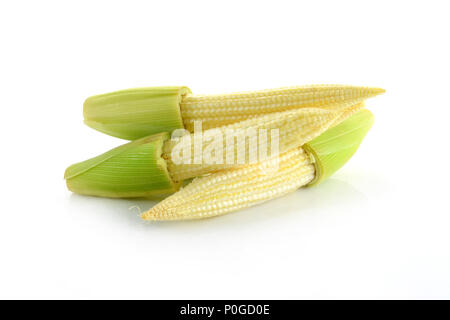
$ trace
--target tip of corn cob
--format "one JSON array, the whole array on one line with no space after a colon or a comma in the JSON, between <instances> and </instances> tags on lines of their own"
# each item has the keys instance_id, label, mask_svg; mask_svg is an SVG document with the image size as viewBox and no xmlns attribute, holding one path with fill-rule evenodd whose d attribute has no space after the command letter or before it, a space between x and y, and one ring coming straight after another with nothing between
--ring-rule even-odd
<instances>
[{"instance_id":1,"label":"tip of corn cob","mask_svg":"<svg viewBox=\"0 0 450 320\"><path fill-rule=\"evenodd\" d=\"M165 160L161 158L163 142L170 136L166 133L159 134L147 137L125 144L96 157L73 165L66 169L65 174L66 183L69 190L76 193L87 195L109 197L121 197L125 198L138 197L150 197L168 194L174 192L179 188L179 184L172 181L167 169Z\"/></svg>"},{"instance_id":2,"label":"tip of corn cob","mask_svg":"<svg viewBox=\"0 0 450 320\"><path fill-rule=\"evenodd\" d=\"M382 88L374 88L375 92L378 94L382 94L386 92L386 90Z\"/></svg>"}]
</instances>

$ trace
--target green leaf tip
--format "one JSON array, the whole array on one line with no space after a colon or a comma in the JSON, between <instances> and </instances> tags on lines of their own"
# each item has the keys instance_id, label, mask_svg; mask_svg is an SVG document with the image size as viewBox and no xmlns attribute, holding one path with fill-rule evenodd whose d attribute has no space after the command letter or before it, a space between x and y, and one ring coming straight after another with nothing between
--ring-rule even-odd
<instances>
[{"instance_id":1,"label":"green leaf tip","mask_svg":"<svg viewBox=\"0 0 450 320\"><path fill-rule=\"evenodd\" d=\"M306 144L302 147L312 155L315 161L316 175L314 180L310 182L309 186L315 185L328 178L343 166L356 152L365 136L373 124L374 118L371 112L366 109L362 109L347 119Z\"/></svg>"},{"instance_id":2,"label":"green leaf tip","mask_svg":"<svg viewBox=\"0 0 450 320\"><path fill-rule=\"evenodd\" d=\"M163 144L169 137L169 133L160 133L128 143L113 149L101 155L73 165L66 169L65 176L68 189L76 193L87 195L117 198L150 197L155 197L172 193L178 190L180 184L173 181L168 173L165 160L161 157Z\"/></svg>"},{"instance_id":3,"label":"green leaf tip","mask_svg":"<svg viewBox=\"0 0 450 320\"><path fill-rule=\"evenodd\" d=\"M84 103L83 111L85 124L94 129L112 136L128 140L133 140L161 132L171 132L176 129L184 128L180 110L180 103L183 96L191 92L189 88L181 86L175 87L169 87L152 87L128 89L89 97Z\"/></svg>"}]
</instances>

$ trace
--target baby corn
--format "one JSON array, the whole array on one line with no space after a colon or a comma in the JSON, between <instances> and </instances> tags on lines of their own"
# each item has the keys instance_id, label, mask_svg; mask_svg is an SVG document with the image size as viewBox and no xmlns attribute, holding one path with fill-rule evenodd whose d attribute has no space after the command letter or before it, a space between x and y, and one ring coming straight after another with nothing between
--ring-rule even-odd
<instances>
[{"instance_id":1,"label":"baby corn","mask_svg":"<svg viewBox=\"0 0 450 320\"><path fill-rule=\"evenodd\" d=\"M84 120L87 125L97 130L113 136L129 140L133 140L161 132L171 132L176 129L184 128L193 133L195 121L202 121L203 130L215 128L261 116L267 114L302 108L314 108L335 109L344 108L361 102L366 99L384 93L384 89L343 85L310 85L246 92L212 95L195 95L186 87L155 87L130 89L89 97L84 104Z\"/></svg>"},{"instance_id":2,"label":"baby corn","mask_svg":"<svg viewBox=\"0 0 450 320\"><path fill-rule=\"evenodd\" d=\"M193 132L194 121L202 120L203 125L203 129L214 128L265 114L285 111L300 108L309 108L313 107L331 109L353 105L366 99L375 96L384 92L384 90L379 88L362 87L341 85L312 85L308 86L298 86L249 92L241 92L228 94L206 95L199 95L187 94L182 98L180 103L181 113L184 125L187 130Z\"/></svg>"},{"instance_id":3,"label":"baby corn","mask_svg":"<svg viewBox=\"0 0 450 320\"><path fill-rule=\"evenodd\" d=\"M218 216L233 211L251 206L284 195L306 185L314 179L315 169L311 159L302 148L295 148L283 154L277 159L272 159L238 168L233 168L215 173L208 176L194 179L190 184L173 195L164 200L142 215L144 220L171 220L194 219ZM278 161L278 170L271 170L275 161Z\"/></svg>"}]
</instances>

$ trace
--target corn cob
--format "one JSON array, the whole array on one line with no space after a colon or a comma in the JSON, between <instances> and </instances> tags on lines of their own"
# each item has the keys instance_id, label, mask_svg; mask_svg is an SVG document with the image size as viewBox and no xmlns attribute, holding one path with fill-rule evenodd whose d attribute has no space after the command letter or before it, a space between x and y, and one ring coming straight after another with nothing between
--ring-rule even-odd
<instances>
[{"instance_id":1,"label":"corn cob","mask_svg":"<svg viewBox=\"0 0 450 320\"><path fill-rule=\"evenodd\" d=\"M252 165L222 171L203 177L195 179L187 186L158 204L141 217L146 220L163 220L192 219L216 216L247 207L281 196L309 183L313 180L315 170L310 158L302 148L295 148L279 156L278 171L264 170L265 166L269 167L273 165L274 159L268 160Z\"/></svg>"},{"instance_id":2,"label":"corn cob","mask_svg":"<svg viewBox=\"0 0 450 320\"><path fill-rule=\"evenodd\" d=\"M254 205L283 195L293 191L303 186L314 184L328 177L345 164L356 151L373 122L373 115L367 110L362 110L354 115L305 145L301 147L294 148L279 156L279 171L268 171L264 169L272 166L273 159L268 160L254 164L218 172L207 176L194 179L190 184L173 195L167 198L142 215L143 220L171 220L196 219L216 216ZM343 120L355 111L350 110L344 114L337 121Z\"/></svg>"},{"instance_id":3,"label":"corn cob","mask_svg":"<svg viewBox=\"0 0 450 320\"><path fill-rule=\"evenodd\" d=\"M329 109L333 109L356 104L366 99L385 92L379 88L362 87L339 85L311 85L309 86L300 86L263 90L251 92L241 92L229 94L205 95L199 95L187 94L182 98L180 103L181 113L185 128L189 131L193 131L194 121L202 121L204 129L214 128L241 121L264 114L278 112L300 108L304 108L319 107Z\"/></svg>"},{"instance_id":4,"label":"corn cob","mask_svg":"<svg viewBox=\"0 0 450 320\"><path fill-rule=\"evenodd\" d=\"M312 85L265 90L217 95L193 95L187 87L159 87L130 89L89 97L84 104L84 120L87 125L97 130L123 139L132 140L160 132L171 132L176 129L185 128L192 133L194 121L202 121L203 129L210 129L253 118L266 114L302 108L314 108L337 109L347 107L384 92L384 89L341 85Z\"/></svg>"}]
</instances>

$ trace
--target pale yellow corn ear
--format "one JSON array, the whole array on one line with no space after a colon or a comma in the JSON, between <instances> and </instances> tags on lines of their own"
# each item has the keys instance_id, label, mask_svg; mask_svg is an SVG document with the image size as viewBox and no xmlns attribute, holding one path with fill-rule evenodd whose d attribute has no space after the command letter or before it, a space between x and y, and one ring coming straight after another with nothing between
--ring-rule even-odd
<instances>
[{"instance_id":1,"label":"pale yellow corn ear","mask_svg":"<svg viewBox=\"0 0 450 320\"><path fill-rule=\"evenodd\" d=\"M316 107L332 109L356 104L366 99L385 92L385 90L380 88L363 87L346 85L312 85L308 86L299 86L248 92L241 92L228 94L206 95L185 94L180 104L182 116L185 128L189 131L193 131L194 121L201 120L203 123L203 129L213 128L241 121L269 113L280 112L293 109Z\"/></svg>"},{"instance_id":2,"label":"pale yellow corn ear","mask_svg":"<svg viewBox=\"0 0 450 320\"><path fill-rule=\"evenodd\" d=\"M87 125L97 130L110 135L129 140L133 140L160 132L170 132L176 129L184 128L193 133L194 120L202 121L204 130L222 126L260 116L264 114L287 111L293 109L314 107L330 109L344 108L384 92L381 88L362 87L345 85L312 85L236 93L212 95L193 95L189 88L181 86L177 87L154 87L127 89L89 97L84 104L84 120Z\"/></svg>"},{"instance_id":3,"label":"pale yellow corn ear","mask_svg":"<svg viewBox=\"0 0 450 320\"><path fill-rule=\"evenodd\" d=\"M263 162L243 167L225 170L211 175L195 179L188 185L173 195L167 198L148 211L142 214L142 218L146 220L172 220L195 219L213 217L244 208L278 197L293 191L313 180L314 176L314 166L310 164L311 160L300 147L292 150L282 155L277 159L267 160Z\"/></svg>"},{"instance_id":4,"label":"pale yellow corn ear","mask_svg":"<svg viewBox=\"0 0 450 320\"><path fill-rule=\"evenodd\" d=\"M251 163L251 155L259 155L259 150L271 150L273 142L278 144L278 155L292 148L300 146L318 136L334 124L339 117L350 109L357 110L362 108L364 104L358 104L345 109L331 110L316 108L304 108L269 114L226 126L207 130L199 137L203 147L200 151L200 156L204 158L212 144L216 143L217 139L210 139L210 136L214 135L220 138L225 149L220 160L214 163L202 161L198 161L198 154L195 150L196 134L191 134L189 139L190 143L189 161L174 161L173 155L179 153L179 141L167 141L163 149L163 157L167 160L169 172L175 181L179 181L236 166ZM259 140L259 134L256 143L244 142L243 151L236 142L230 146L226 144L228 130L240 130L244 133L251 130L258 135L261 129L266 129L267 140ZM227 151L235 155L242 153L241 162L235 157L233 162L227 161L226 155ZM275 130L277 141L272 141L271 130Z\"/></svg>"}]
</instances>

